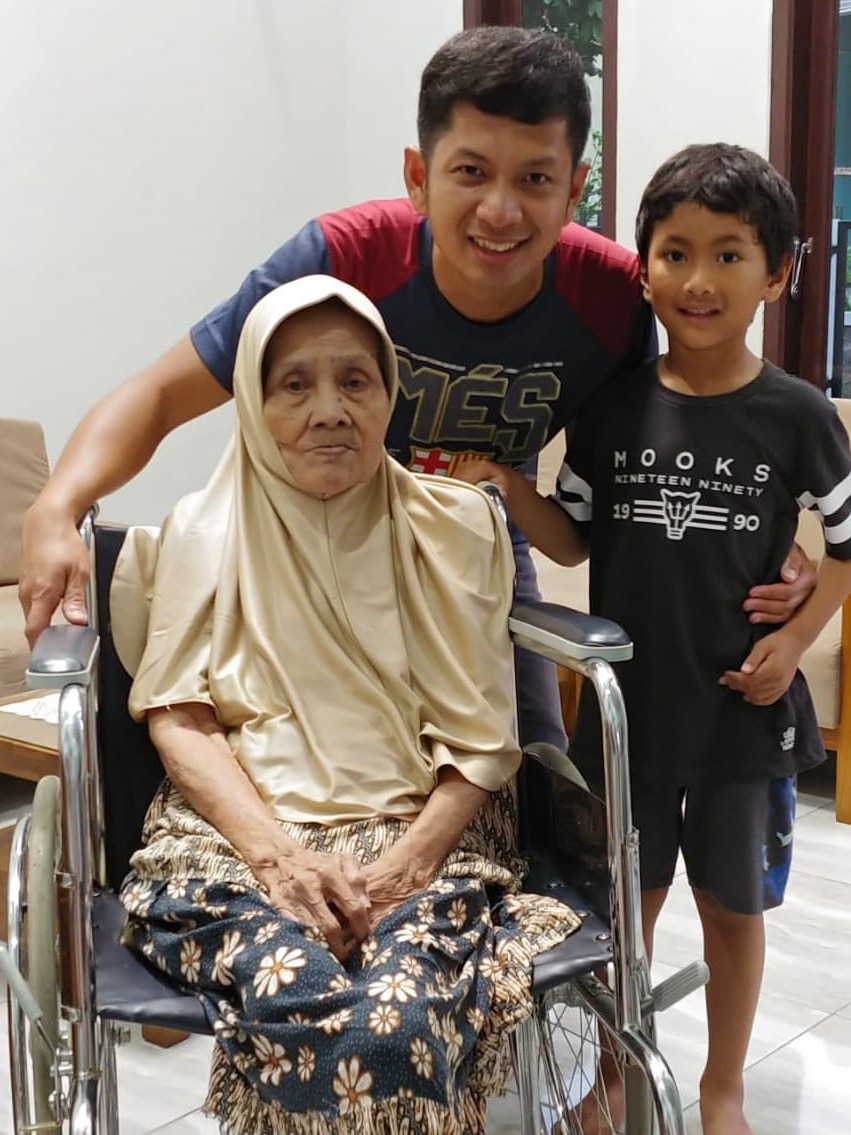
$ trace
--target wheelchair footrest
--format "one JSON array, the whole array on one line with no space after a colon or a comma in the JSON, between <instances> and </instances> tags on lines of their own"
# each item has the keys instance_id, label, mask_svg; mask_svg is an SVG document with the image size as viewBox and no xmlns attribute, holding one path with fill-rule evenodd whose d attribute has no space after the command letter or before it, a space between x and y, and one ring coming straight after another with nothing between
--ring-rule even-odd
<instances>
[{"instance_id":1,"label":"wheelchair footrest","mask_svg":"<svg viewBox=\"0 0 851 1135\"><path fill-rule=\"evenodd\" d=\"M709 969L704 961L694 961L666 979L654 988L647 1004L641 1008L647 1013L663 1012L707 983L709 976Z\"/></svg>"}]
</instances>

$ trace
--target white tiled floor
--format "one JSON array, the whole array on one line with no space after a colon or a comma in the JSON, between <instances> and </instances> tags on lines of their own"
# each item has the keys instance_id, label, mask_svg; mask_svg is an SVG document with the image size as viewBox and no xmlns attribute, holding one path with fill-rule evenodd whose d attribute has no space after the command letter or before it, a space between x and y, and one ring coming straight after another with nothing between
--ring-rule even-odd
<instances>
[{"instance_id":1,"label":"white tiled floor","mask_svg":"<svg viewBox=\"0 0 851 1135\"><path fill-rule=\"evenodd\" d=\"M851 1091L848 1086L851 1069L851 827L835 824L825 776L808 781L800 798L793 874L785 905L768 916L768 957L764 987L749 1057L747 1077L748 1110L756 1135L843 1135L851 1129ZM134 1035L130 1044L118 1052L123 1135L213 1135L216 1126L196 1111L203 1097L211 1041L197 1037L166 1051L153 1048ZM705 1028L702 995L698 992L659 1018L660 1046L673 1066L687 1110L688 1135L698 1135L697 1086L704 1056ZM654 975L657 981L700 954L699 929L684 876L679 875L659 924ZM12 1135L6 1032L0 1033L0 1135ZM511 1097L494 1105L489 1135L513 1135L518 1130Z\"/></svg>"}]
</instances>

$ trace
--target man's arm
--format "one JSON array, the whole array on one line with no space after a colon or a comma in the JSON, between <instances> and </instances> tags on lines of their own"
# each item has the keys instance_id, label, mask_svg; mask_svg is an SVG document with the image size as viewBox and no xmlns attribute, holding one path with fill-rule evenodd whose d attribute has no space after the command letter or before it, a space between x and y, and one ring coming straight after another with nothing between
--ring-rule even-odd
<instances>
[{"instance_id":1,"label":"man's arm","mask_svg":"<svg viewBox=\"0 0 851 1135\"><path fill-rule=\"evenodd\" d=\"M176 427L224 403L231 396L208 371L187 335L151 366L131 378L96 404L75 429L42 493L26 515L22 536L22 569L19 594L26 616L26 634L31 646L52 617L61 599L64 617L73 623L85 623L84 592L89 573L88 557L77 532L77 524L88 508L103 496L123 485L145 466L164 437Z\"/></svg>"},{"instance_id":2,"label":"man's arm","mask_svg":"<svg viewBox=\"0 0 851 1135\"><path fill-rule=\"evenodd\" d=\"M750 622L757 624L784 624L808 598L816 585L816 569L799 545L794 543L781 568L780 574L783 582L751 586L742 608L748 613Z\"/></svg>"},{"instance_id":3,"label":"man's arm","mask_svg":"<svg viewBox=\"0 0 851 1135\"><path fill-rule=\"evenodd\" d=\"M743 694L746 701L758 705L772 704L786 691L791 683L802 655L812 644L831 617L851 592L851 560L839 560L827 555L823 558L818 574L816 586L807 600L784 626L756 643L738 671L727 671L720 679L720 683Z\"/></svg>"}]
</instances>

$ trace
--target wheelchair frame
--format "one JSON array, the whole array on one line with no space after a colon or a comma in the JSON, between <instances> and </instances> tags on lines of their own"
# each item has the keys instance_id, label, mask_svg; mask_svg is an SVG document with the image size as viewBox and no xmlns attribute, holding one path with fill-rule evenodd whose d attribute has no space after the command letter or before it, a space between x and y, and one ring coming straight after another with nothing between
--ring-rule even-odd
<instances>
[{"instance_id":1,"label":"wheelchair frame","mask_svg":"<svg viewBox=\"0 0 851 1135\"><path fill-rule=\"evenodd\" d=\"M90 627L50 627L38 642L27 673L31 687L60 688L59 745L62 775L61 842L41 854L42 869L57 887L61 968L52 975L32 972L33 951L23 937L25 919L33 941L45 939L39 967L53 956L53 915L35 911L30 891L32 817L24 817L16 827L10 856L8 954L0 947L0 965L7 977L14 1126L16 1135L68 1131L73 1135L119 1135L115 1046L123 1040L122 1020L132 1019L98 1008L96 946L92 914L98 893L106 887L104 805L96 740L95 664L98 658L96 557L92 553L92 570L87 593ZM569 1001L591 1015L625 1057L626 1135L686 1135L679 1093L670 1068L655 1045L654 1014L706 982L706 966L696 961L653 990L642 938L637 833L632 824L625 709L611 663L631 657L632 643L616 624L546 603L516 605L508 621L512 642L584 675L592 683L600 703L603 732L607 822L609 927L594 935L599 943L594 961L577 970L549 957L536 960L533 981L537 1012L512 1033L512 1053L520 1103L520 1135L579 1131L570 1116L562 1078L547 1032L547 1014L553 1004ZM526 752L553 772L564 774L565 757L552 747L537 746ZM58 998L71 1043L66 1046L47 1002ZM540 1056L552 1118L543 1126L540 1074L534 1071ZM88 547L94 551L94 511L87 516L81 530ZM483 485L500 513L503 506L497 490ZM611 988L596 974L609 961ZM544 882L546 888L559 894L562 880ZM127 950L129 965L142 966ZM40 819L41 829L56 821Z\"/></svg>"}]
</instances>

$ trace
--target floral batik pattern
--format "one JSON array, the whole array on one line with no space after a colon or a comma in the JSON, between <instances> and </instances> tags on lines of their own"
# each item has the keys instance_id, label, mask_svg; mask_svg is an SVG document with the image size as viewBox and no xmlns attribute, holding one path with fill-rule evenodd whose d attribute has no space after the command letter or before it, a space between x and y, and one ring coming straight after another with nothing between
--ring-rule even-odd
<instances>
[{"instance_id":1,"label":"floral batik pattern","mask_svg":"<svg viewBox=\"0 0 851 1135\"><path fill-rule=\"evenodd\" d=\"M226 1135L411 1135L432 1130L447 1135L484 1135L486 1097L504 1089L506 1032L531 1012L530 973L533 955L561 941L577 925L575 915L553 899L511 893L512 874L471 850L454 852L433 884L386 915L344 965L336 959L319 931L277 913L230 846L171 792L151 814L152 845L137 855L121 896L129 915L127 939L148 961L201 999L217 1040L207 1104ZM287 832L318 851L350 851L364 863L376 858L405 830L399 821L376 820L327 829L285 823ZM204 873L151 877L160 873L164 850L178 867L205 864Z\"/></svg>"}]
</instances>

